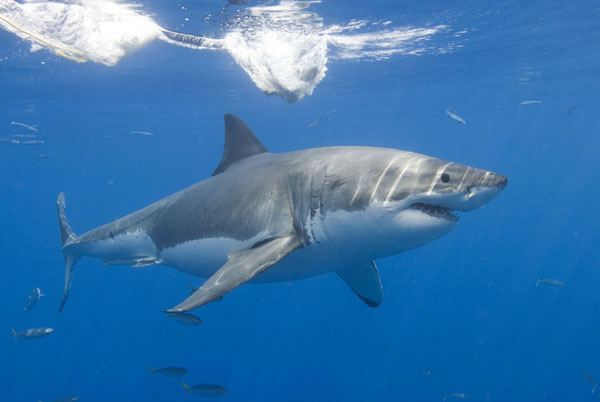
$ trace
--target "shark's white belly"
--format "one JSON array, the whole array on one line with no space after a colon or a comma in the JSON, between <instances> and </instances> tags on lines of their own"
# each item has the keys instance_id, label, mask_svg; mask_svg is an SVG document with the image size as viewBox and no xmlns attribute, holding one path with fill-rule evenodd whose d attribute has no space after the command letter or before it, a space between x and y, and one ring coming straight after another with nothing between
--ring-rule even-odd
<instances>
[{"instance_id":1,"label":"shark's white belly","mask_svg":"<svg viewBox=\"0 0 600 402\"><path fill-rule=\"evenodd\" d=\"M243 241L230 238L214 238L193 240L161 251L160 256L161 264L174 268L198 277L207 278L213 275L227 260L229 254L246 249L269 236L262 234ZM303 279L336 270L336 253L326 245L320 244L313 244L298 250L286 257L275 266L256 277L253 282L273 282Z\"/></svg>"}]
</instances>

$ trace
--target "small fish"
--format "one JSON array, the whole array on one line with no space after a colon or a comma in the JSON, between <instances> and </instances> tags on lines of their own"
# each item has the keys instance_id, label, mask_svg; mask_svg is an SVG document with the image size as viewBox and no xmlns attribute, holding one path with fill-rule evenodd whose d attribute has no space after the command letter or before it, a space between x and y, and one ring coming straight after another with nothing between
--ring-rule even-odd
<instances>
[{"instance_id":1,"label":"small fish","mask_svg":"<svg viewBox=\"0 0 600 402\"><path fill-rule=\"evenodd\" d=\"M39 132L38 128L35 126L22 123L14 121L12 121L11 124L17 126L22 127L34 132Z\"/></svg>"},{"instance_id":2,"label":"small fish","mask_svg":"<svg viewBox=\"0 0 600 402\"><path fill-rule=\"evenodd\" d=\"M308 125L308 128L313 128L323 122L326 122L336 111L335 107L328 111L321 117L315 120Z\"/></svg>"},{"instance_id":3,"label":"small fish","mask_svg":"<svg viewBox=\"0 0 600 402\"><path fill-rule=\"evenodd\" d=\"M597 388L597 383L595 379L592 374L586 371L585 370L582 374L585 379L592 385L592 389L591 393L593 394L596 392Z\"/></svg>"},{"instance_id":4,"label":"small fish","mask_svg":"<svg viewBox=\"0 0 600 402\"><path fill-rule=\"evenodd\" d=\"M129 133L133 135L150 136L154 136L154 134L150 132L146 131L132 131Z\"/></svg>"},{"instance_id":5,"label":"small fish","mask_svg":"<svg viewBox=\"0 0 600 402\"><path fill-rule=\"evenodd\" d=\"M185 375L188 371L186 368L174 366L164 366L166 367L154 368L149 368L149 371L151 375L158 374L164 375L170 377L180 377Z\"/></svg>"},{"instance_id":6,"label":"small fish","mask_svg":"<svg viewBox=\"0 0 600 402\"><path fill-rule=\"evenodd\" d=\"M527 101L523 101L518 104L520 106L525 106L532 105L541 104L544 102L540 100L525 100Z\"/></svg>"},{"instance_id":7,"label":"small fish","mask_svg":"<svg viewBox=\"0 0 600 402\"><path fill-rule=\"evenodd\" d=\"M43 144L46 142L43 140L31 139L27 140L14 138L0 138L0 142L3 143L7 143L13 145L38 145Z\"/></svg>"},{"instance_id":8,"label":"small fish","mask_svg":"<svg viewBox=\"0 0 600 402\"><path fill-rule=\"evenodd\" d=\"M77 396L71 396L61 399L53 401L56 402L74 402L79 400L80 398ZM41 400L37 402L43 402Z\"/></svg>"},{"instance_id":9,"label":"small fish","mask_svg":"<svg viewBox=\"0 0 600 402\"><path fill-rule=\"evenodd\" d=\"M565 286L564 282L561 281L556 279L548 278L538 278L536 282L536 287L542 284L559 287L563 288Z\"/></svg>"},{"instance_id":10,"label":"small fish","mask_svg":"<svg viewBox=\"0 0 600 402\"><path fill-rule=\"evenodd\" d=\"M115 138L111 135L102 135L98 137L101 139L111 139Z\"/></svg>"},{"instance_id":11,"label":"small fish","mask_svg":"<svg viewBox=\"0 0 600 402\"><path fill-rule=\"evenodd\" d=\"M15 138L34 138L37 136L34 134L16 134L12 136Z\"/></svg>"},{"instance_id":12,"label":"small fish","mask_svg":"<svg viewBox=\"0 0 600 402\"><path fill-rule=\"evenodd\" d=\"M34 288L33 288L29 296L28 297L27 303L24 308L27 312L28 311L34 307L39 301L42 296L46 296L42 292L42 290L38 287Z\"/></svg>"},{"instance_id":13,"label":"small fish","mask_svg":"<svg viewBox=\"0 0 600 402\"><path fill-rule=\"evenodd\" d=\"M184 325L191 326L199 326L202 322L202 320L198 317L190 313L169 313L169 318L174 320Z\"/></svg>"},{"instance_id":14,"label":"small fish","mask_svg":"<svg viewBox=\"0 0 600 402\"><path fill-rule=\"evenodd\" d=\"M182 382L182 386L186 392L193 392L205 397L216 397L225 395L227 393L227 389L221 386L212 384L199 384L192 386L190 386L184 382Z\"/></svg>"},{"instance_id":15,"label":"small fish","mask_svg":"<svg viewBox=\"0 0 600 402\"><path fill-rule=\"evenodd\" d=\"M32 328L21 331L17 331L13 328L11 328L12 333L15 338L24 339L33 339L43 337L48 335L54 332L54 329L49 327L41 327L39 328Z\"/></svg>"},{"instance_id":16,"label":"small fish","mask_svg":"<svg viewBox=\"0 0 600 402\"><path fill-rule=\"evenodd\" d=\"M460 116L453 112L452 113L452 108L448 108L446 111L447 116L451 119L461 124L466 125L466 121Z\"/></svg>"},{"instance_id":17,"label":"small fish","mask_svg":"<svg viewBox=\"0 0 600 402\"><path fill-rule=\"evenodd\" d=\"M570 106L569 107L566 112L566 116L568 117L572 114L575 109L577 105L575 104L574 104Z\"/></svg>"},{"instance_id":18,"label":"small fish","mask_svg":"<svg viewBox=\"0 0 600 402\"><path fill-rule=\"evenodd\" d=\"M32 157L32 159L41 160L41 159L45 159L49 158L50 154L48 153L44 153Z\"/></svg>"},{"instance_id":19,"label":"small fish","mask_svg":"<svg viewBox=\"0 0 600 402\"><path fill-rule=\"evenodd\" d=\"M448 399L470 399L471 397L471 395L464 393L452 393L454 394L450 394L444 395L443 401L445 401Z\"/></svg>"}]
</instances>

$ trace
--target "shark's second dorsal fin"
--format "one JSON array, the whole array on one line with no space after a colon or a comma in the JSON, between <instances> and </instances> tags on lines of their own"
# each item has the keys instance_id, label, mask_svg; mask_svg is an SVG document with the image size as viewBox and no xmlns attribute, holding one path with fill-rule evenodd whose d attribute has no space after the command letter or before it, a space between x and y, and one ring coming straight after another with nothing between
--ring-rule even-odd
<instances>
[{"instance_id":1,"label":"shark's second dorsal fin","mask_svg":"<svg viewBox=\"0 0 600 402\"><path fill-rule=\"evenodd\" d=\"M239 117L229 114L224 114L225 132L225 142L223 155L220 163L213 173L213 176L226 170L233 164L245 158L258 154L268 152L268 151Z\"/></svg>"}]
</instances>

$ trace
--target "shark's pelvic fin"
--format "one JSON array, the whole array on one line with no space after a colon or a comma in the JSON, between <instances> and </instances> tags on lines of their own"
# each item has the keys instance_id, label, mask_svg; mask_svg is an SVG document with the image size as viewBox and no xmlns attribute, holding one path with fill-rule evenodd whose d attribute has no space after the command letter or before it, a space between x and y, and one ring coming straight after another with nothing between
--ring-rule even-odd
<instances>
[{"instance_id":1,"label":"shark's pelvic fin","mask_svg":"<svg viewBox=\"0 0 600 402\"><path fill-rule=\"evenodd\" d=\"M56 203L60 228L63 254L65 259L65 280L63 294L59 306L59 313L63 310L65 304L68 298L72 282L74 266L79 258L71 255L66 251L66 247L78 241L77 237L71 228L67 220L65 210L66 206L65 201L65 196L62 192L58 195Z\"/></svg>"},{"instance_id":2,"label":"shark's pelvic fin","mask_svg":"<svg viewBox=\"0 0 600 402\"><path fill-rule=\"evenodd\" d=\"M180 304L168 310L167 313L178 313L185 312L208 303L219 298L225 293L250 280L275 264L302 245L301 241L294 234L289 236L272 238L259 243L251 248L230 255L228 261L197 290Z\"/></svg>"},{"instance_id":3,"label":"shark's pelvic fin","mask_svg":"<svg viewBox=\"0 0 600 402\"><path fill-rule=\"evenodd\" d=\"M240 160L262 153L268 152L268 151L241 119L231 114L224 115L225 129L225 139L224 152L220 163L213 173L213 176L225 171L231 165Z\"/></svg>"},{"instance_id":4,"label":"shark's pelvic fin","mask_svg":"<svg viewBox=\"0 0 600 402\"><path fill-rule=\"evenodd\" d=\"M350 287L352 291L370 307L376 307L380 305L383 297L381 280L378 271L377 267L374 261L368 261L367 263L359 264L353 266L345 267L343 269L336 272L343 281Z\"/></svg>"}]
</instances>

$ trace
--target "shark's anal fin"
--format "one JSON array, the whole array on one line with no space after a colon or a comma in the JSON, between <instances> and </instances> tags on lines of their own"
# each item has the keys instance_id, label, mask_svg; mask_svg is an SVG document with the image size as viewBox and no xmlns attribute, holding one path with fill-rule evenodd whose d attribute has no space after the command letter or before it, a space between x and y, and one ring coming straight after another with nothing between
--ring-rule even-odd
<instances>
[{"instance_id":1,"label":"shark's anal fin","mask_svg":"<svg viewBox=\"0 0 600 402\"><path fill-rule=\"evenodd\" d=\"M295 234L283 237L276 237L259 243L251 248L230 255L229 260L197 290L180 304L168 310L167 313L181 313L201 306L219 298L225 293L252 279L257 275L276 264L287 255L303 245Z\"/></svg>"},{"instance_id":2,"label":"shark's anal fin","mask_svg":"<svg viewBox=\"0 0 600 402\"><path fill-rule=\"evenodd\" d=\"M382 301L382 286L377 267L374 261L370 261L363 263L344 267L343 269L336 271L340 278L350 287L352 291L370 307L376 307L380 305Z\"/></svg>"}]
</instances>

